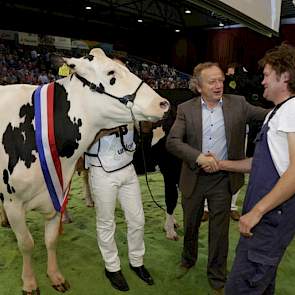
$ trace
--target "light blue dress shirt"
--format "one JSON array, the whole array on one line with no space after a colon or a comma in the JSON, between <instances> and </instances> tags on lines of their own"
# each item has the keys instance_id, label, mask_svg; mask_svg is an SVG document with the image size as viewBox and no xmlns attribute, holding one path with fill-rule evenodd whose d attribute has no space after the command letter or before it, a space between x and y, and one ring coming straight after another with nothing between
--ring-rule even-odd
<instances>
[{"instance_id":1,"label":"light blue dress shirt","mask_svg":"<svg viewBox=\"0 0 295 295\"><path fill-rule=\"evenodd\" d=\"M202 151L204 154L211 153L215 154L219 160L225 160L228 158L227 151L226 135L225 134L224 118L222 108L222 97L218 104L213 108L209 108L203 98L201 99L202 111Z\"/></svg>"}]
</instances>

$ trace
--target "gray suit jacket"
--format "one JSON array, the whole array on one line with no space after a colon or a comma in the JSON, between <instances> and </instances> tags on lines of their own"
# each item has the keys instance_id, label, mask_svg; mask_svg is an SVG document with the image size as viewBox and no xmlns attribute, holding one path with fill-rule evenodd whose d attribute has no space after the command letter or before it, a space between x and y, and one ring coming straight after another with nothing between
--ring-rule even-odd
<instances>
[{"instance_id":1,"label":"gray suit jacket","mask_svg":"<svg viewBox=\"0 0 295 295\"><path fill-rule=\"evenodd\" d=\"M176 156L183 160L180 181L180 189L185 196L190 196L193 192L197 181L197 177L200 169L196 164L196 160L202 150L202 117L201 98L197 97L179 105L178 107L176 120L169 133L166 143L166 149ZM226 137L228 156L228 160L239 160L245 158L245 146L246 124L253 120L263 120L269 110L254 106L245 101L245 97L234 95L223 95L223 111ZM244 175L240 173L229 173L230 183L230 190L233 195L244 183Z\"/></svg>"}]
</instances>

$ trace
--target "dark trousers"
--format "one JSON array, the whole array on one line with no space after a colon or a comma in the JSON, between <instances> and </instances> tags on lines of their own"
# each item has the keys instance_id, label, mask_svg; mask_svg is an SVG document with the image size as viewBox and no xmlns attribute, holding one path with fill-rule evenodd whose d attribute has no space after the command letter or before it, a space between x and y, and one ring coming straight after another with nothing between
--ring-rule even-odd
<instances>
[{"instance_id":1,"label":"dark trousers","mask_svg":"<svg viewBox=\"0 0 295 295\"><path fill-rule=\"evenodd\" d=\"M209 209L208 258L207 273L209 282L212 287L216 289L224 286L226 279L226 272L228 249L228 237L230 216L231 194L229 190L229 178L227 173L221 172L211 174L207 174L199 175L197 183L193 193L189 196L183 196L182 201L184 220L184 244L182 256L182 262L189 265L194 265L198 257L198 238L200 225L204 207L204 199L207 197Z\"/></svg>"},{"instance_id":2,"label":"dark trousers","mask_svg":"<svg viewBox=\"0 0 295 295\"><path fill-rule=\"evenodd\" d=\"M277 269L287 247L294 237L295 233L295 221L294 217L295 207L295 196L283 204L264 215L260 222L252 229L253 235L251 238L241 237L236 250L236 255L231 272L226 283L225 295L271 295L275 294L275 282Z\"/></svg>"},{"instance_id":3,"label":"dark trousers","mask_svg":"<svg viewBox=\"0 0 295 295\"><path fill-rule=\"evenodd\" d=\"M247 294L256 295L271 295L275 294L275 281L277 269L278 265L263 264L248 257L248 250L243 248L243 247L240 243L240 247L237 248L235 261L231 271L229 275L225 290L225 295L249 295Z\"/></svg>"}]
</instances>

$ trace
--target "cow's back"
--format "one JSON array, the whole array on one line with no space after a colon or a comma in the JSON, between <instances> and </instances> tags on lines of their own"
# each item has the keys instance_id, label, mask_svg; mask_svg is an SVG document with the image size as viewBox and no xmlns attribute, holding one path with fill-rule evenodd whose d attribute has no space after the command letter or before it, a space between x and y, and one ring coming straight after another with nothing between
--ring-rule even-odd
<instances>
[{"instance_id":1,"label":"cow's back","mask_svg":"<svg viewBox=\"0 0 295 295\"><path fill-rule=\"evenodd\" d=\"M33 163L32 154L35 158L33 147L35 145L34 132L34 112L32 100L32 95L37 86L20 84L18 85L14 85L0 86L0 110L1 114L0 135L1 140L0 145L0 175L3 180L0 184L0 193L5 195L14 193L17 188L12 185L12 179L16 177L30 183L34 182L34 175L30 175L25 167L31 166L29 165Z\"/></svg>"},{"instance_id":2,"label":"cow's back","mask_svg":"<svg viewBox=\"0 0 295 295\"><path fill-rule=\"evenodd\" d=\"M6 129L7 123L15 124L19 124L20 120L20 111L21 107L27 104L32 105L32 95L37 86L31 85L19 84L15 84L17 85L12 85L0 86L0 103L1 119L0 132L1 138L5 129Z\"/></svg>"}]
</instances>

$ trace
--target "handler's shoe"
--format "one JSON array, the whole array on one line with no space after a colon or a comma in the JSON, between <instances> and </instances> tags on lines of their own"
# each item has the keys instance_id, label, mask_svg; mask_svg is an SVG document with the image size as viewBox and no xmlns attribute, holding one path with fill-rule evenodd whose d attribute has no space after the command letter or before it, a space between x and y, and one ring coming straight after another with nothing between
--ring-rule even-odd
<instances>
[{"instance_id":1,"label":"handler's shoe","mask_svg":"<svg viewBox=\"0 0 295 295\"><path fill-rule=\"evenodd\" d=\"M188 271L194 266L190 264L185 262L182 262L177 266L175 276L176 279L180 279L185 276L188 272Z\"/></svg>"},{"instance_id":2,"label":"handler's shoe","mask_svg":"<svg viewBox=\"0 0 295 295\"><path fill-rule=\"evenodd\" d=\"M121 271L121 270L114 272L109 272L106 268L105 270L105 274L107 278L108 278L111 283L111 284L114 288L119 290L122 291L128 291L129 289L129 288L128 284Z\"/></svg>"},{"instance_id":3,"label":"handler's shoe","mask_svg":"<svg viewBox=\"0 0 295 295\"><path fill-rule=\"evenodd\" d=\"M149 285L153 285L154 283L153 279L148 271L144 266L144 265L138 267L134 267L130 264L129 263L130 268L135 272L138 277Z\"/></svg>"}]
</instances>

